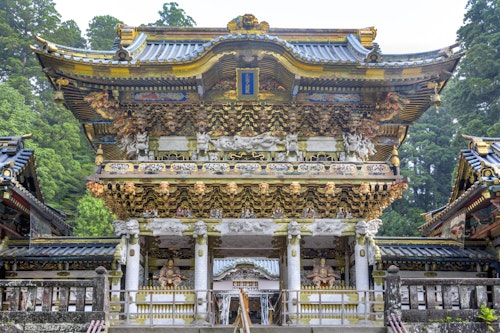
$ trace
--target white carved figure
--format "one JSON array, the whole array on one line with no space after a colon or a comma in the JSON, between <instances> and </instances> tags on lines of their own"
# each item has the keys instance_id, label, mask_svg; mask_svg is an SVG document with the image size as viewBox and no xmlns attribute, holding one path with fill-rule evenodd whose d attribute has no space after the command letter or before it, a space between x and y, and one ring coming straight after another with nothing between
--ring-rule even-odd
<instances>
[{"instance_id":1,"label":"white carved figure","mask_svg":"<svg viewBox=\"0 0 500 333\"><path fill-rule=\"evenodd\" d=\"M193 233L193 238L203 237L207 237L208 231L208 230L207 226L205 222L201 220L200 220L195 223Z\"/></svg>"},{"instance_id":2,"label":"white carved figure","mask_svg":"<svg viewBox=\"0 0 500 333\"><path fill-rule=\"evenodd\" d=\"M346 226L345 224L339 221L333 222L327 222L323 220L319 220L316 225L316 232L323 234L328 234L341 235L343 230L347 227Z\"/></svg>"},{"instance_id":3,"label":"white carved figure","mask_svg":"<svg viewBox=\"0 0 500 333\"><path fill-rule=\"evenodd\" d=\"M209 135L205 133L197 133L197 154L199 154L201 150L202 151L203 151L206 155L209 149L209 145L210 139L211 139Z\"/></svg>"},{"instance_id":4,"label":"white carved figure","mask_svg":"<svg viewBox=\"0 0 500 333\"><path fill-rule=\"evenodd\" d=\"M132 137L128 136L122 138L119 142L119 146L121 151L125 153L128 160L132 160L136 158L136 145L135 141Z\"/></svg>"},{"instance_id":5,"label":"white carved figure","mask_svg":"<svg viewBox=\"0 0 500 333\"><path fill-rule=\"evenodd\" d=\"M142 161L147 161L149 158L149 137L147 132L146 131L141 133L137 133L136 138L136 152L137 160Z\"/></svg>"},{"instance_id":6,"label":"white carved figure","mask_svg":"<svg viewBox=\"0 0 500 333\"><path fill-rule=\"evenodd\" d=\"M241 218L255 218L255 216L252 208L251 208L247 206L242 209Z\"/></svg>"},{"instance_id":7,"label":"white carved figure","mask_svg":"<svg viewBox=\"0 0 500 333\"><path fill-rule=\"evenodd\" d=\"M344 145L344 149L346 154L346 160L357 161L367 161L368 157L375 154L376 150L374 144L368 138L364 138L362 135L354 133L344 133L343 136Z\"/></svg>"},{"instance_id":8,"label":"white carved figure","mask_svg":"<svg viewBox=\"0 0 500 333\"><path fill-rule=\"evenodd\" d=\"M264 150L266 150L276 145L277 144L284 143L278 138L267 133L263 133L263 134L258 135L253 138L253 145L257 148L261 147L260 148Z\"/></svg>"},{"instance_id":9,"label":"white carved figure","mask_svg":"<svg viewBox=\"0 0 500 333\"><path fill-rule=\"evenodd\" d=\"M186 225L181 223L181 222L170 219L155 218L154 221L148 223L146 227L147 230L151 230L153 233L153 235L177 235L179 236L183 234L181 233L189 228Z\"/></svg>"},{"instance_id":10,"label":"white carved figure","mask_svg":"<svg viewBox=\"0 0 500 333\"><path fill-rule=\"evenodd\" d=\"M285 161L285 154L283 152L279 152L277 153L276 154L275 161L281 162Z\"/></svg>"},{"instance_id":11,"label":"white carved figure","mask_svg":"<svg viewBox=\"0 0 500 333\"><path fill-rule=\"evenodd\" d=\"M254 137L248 137L236 135L232 137L224 136L220 137L216 140L209 140L217 150L222 151L244 151L251 152L249 151L268 150L274 148L276 144L282 143L282 141L278 138L267 133L263 133Z\"/></svg>"},{"instance_id":12,"label":"white carved figure","mask_svg":"<svg viewBox=\"0 0 500 333\"><path fill-rule=\"evenodd\" d=\"M300 228L300 224L296 221L290 221L288 225L288 238L290 239L295 236L299 238L300 238L301 229Z\"/></svg>"},{"instance_id":13,"label":"white carved figure","mask_svg":"<svg viewBox=\"0 0 500 333\"><path fill-rule=\"evenodd\" d=\"M381 219L372 219L374 220L370 220L367 224L367 235L371 237L374 237L377 233L381 225L383 224Z\"/></svg>"},{"instance_id":14,"label":"white carved figure","mask_svg":"<svg viewBox=\"0 0 500 333\"><path fill-rule=\"evenodd\" d=\"M296 155L299 156L298 139L298 135L296 134L288 134L286 137L286 155L289 156L290 152L295 152Z\"/></svg>"},{"instance_id":15,"label":"white carved figure","mask_svg":"<svg viewBox=\"0 0 500 333\"><path fill-rule=\"evenodd\" d=\"M137 236L139 235L139 222L136 220L122 221L124 220L116 220L112 222L114 228L115 234L119 236L124 235L128 236L132 235Z\"/></svg>"},{"instance_id":16,"label":"white carved figure","mask_svg":"<svg viewBox=\"0 0 500 333\"><path fill-rule=\"evenodd\" d=\"M263 222L256 220L252 221L248 221L234 220L235 221L230 221L228 224L228 228L230 232L235 233L243 233L258 232L262 232L265 230L266 226Z\"/></svg>"},{"instance_id":17,"label":"white carved figure","mask_svg":"<svg viewBox=\"0 0 500 333\"><path fill-rule=\"evenodd\" d=\"M214 162L214 161L218 161L220 160L219 156L217 152L210 152L209 155L209 161Z\"/></svg>"},{"instance_id":18,"label":"white carved figure","mask_svg":"<svg viewBox=\"0 0 500 333\"><path fill-rule=\"evenodd\" d=\"M368 231L368 226L366 222L362 220L357 223L355 227L356 235L358 237L366 235Z\"/></svg>"}]
</instances>

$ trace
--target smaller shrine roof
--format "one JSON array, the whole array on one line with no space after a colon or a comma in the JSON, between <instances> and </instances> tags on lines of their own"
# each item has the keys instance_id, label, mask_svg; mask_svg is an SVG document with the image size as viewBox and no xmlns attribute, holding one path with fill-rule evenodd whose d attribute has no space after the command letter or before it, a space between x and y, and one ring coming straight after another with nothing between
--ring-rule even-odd
<instances>
[{"instance_id":1,"label":"smaller shrine roof","mask_svg":"<svg viewBox=\"0 0 500 333\"><path fill-rule=\"evenodd\" d=\"M375 241L380 250L382 261L425 261L432 262L436 260L444 262L497 262L496 252L487 250L484 246L464 246L462 242L440 238L415 238L377 237Z\"/></svg>"},{"instance_id":2,"label":"smaller shrine roof","mask_svg":"<svg viewBox=\"0 0 500 333\"><path fill-rule=\"evenodd\" d=\"M215 278L222 275L226 272L235 268L240 265L250 265L254 266L257 270L261 270L267 275L272 278L279 278L279 259L259 258L220 258L214 259L213 268L213 274Z\"/></svg>"},{"instance_id":3,"label":"smaller shrine roof","mask_svg":"<svg viewBox=\"0 0 500 333\"><path fill-rule=\"evenodd\" d=\"M471 205L478 206L486 201L486 197L481 193L491 190L496 193L500 188L500 138L476 137L463 135L463 137L469 141L468 149L461 150L458 170L456 180L450 197L446 206L439 210L426 213L427 218L425 224L420 227L420 229L424 235L429 235L431 231L436 229L440 224L450 217L456 212L464 207Z\"/></svg>"},{"instance_id":4,"label":"smaller shrine roof","mask_svg":"<svg viewBox=\"0 0 500 333\"><path fill-rule=\"evenodd\" d=\"M7 261L15 259L17 261L37 261L56 262L73 261L110 262L116 260L119 255L119 246L122 240L117 237L101 237L97 238L85 237L42 237L35 239L4 239L0 246L0 261Z\"/></svg>"},{"instance_id":5,"label":"smaller shrine roof","mask_svg":"<svg viewBox=\"0 0 500 333\"><path fill-rule=\"evenodd\" d=\"M46 205L44 201L36 170L34 149L25 149L24 140L31 137L31 135L25 135L23 136L12 136L0 137L0 184L4 186L3 191L7 191L9 194L4 196L4 203L16 209L22 210L27 216L33 207L62 234L69 235L72 228L65 222L64 217L61 213Z\"/></svg>"}]
</instances>

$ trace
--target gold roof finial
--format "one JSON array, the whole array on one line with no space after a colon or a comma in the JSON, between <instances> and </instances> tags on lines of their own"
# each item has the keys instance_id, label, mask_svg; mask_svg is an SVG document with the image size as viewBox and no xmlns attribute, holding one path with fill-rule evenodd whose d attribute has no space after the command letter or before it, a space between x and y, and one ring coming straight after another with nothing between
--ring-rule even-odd
<instances>
[{"instance_id":1,"label":"gold roof finial","mask_svg":"<svg viewBox=\"0 0 500 333\"><path fill-rule=\"evenodd\" d=\"M234 19L227 24L227 27L230 33L242 33L246 34L250 33L257 34L265 34L269 29L269 25L267 22L263 21L259 23L257 18L252 14L244 14L243 16L239 16Z\"/></svg>"}]
</instances>

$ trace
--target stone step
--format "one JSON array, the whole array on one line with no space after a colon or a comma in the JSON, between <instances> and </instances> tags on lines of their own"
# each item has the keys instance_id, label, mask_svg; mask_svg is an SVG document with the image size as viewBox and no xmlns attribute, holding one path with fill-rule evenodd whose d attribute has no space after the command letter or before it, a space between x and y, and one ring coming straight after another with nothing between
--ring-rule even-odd
<instances>
[{"instance_id":1,"label":"stone step","mask_svg":"<svg viewBox=\"0 0 500 333\"><path fill-rule=\"evenodd\" d=\"M266 326L253 326L250 330L251 333L387 333L387 328L378 326L338 326L306 327L276 326L274 327ZM234 333L234 327L230 326L200 327L154 327L150 328L146 327L115 327L112 326L108 329L108 333Z\"/></svg>"}]
</instances>

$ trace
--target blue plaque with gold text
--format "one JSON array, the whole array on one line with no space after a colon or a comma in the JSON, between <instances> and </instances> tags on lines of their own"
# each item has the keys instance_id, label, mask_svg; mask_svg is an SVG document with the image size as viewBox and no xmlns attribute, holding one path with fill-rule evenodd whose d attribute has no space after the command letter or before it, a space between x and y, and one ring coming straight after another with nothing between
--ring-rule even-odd
<instances>
[{"instance_id":1,"label":"blue plaque with gold text","mask_svg":"<svg viewBox=\"0 0 500 333\"><path fill-rule=\"evenodd\" d=\"M237 85L237 94L238 100L258 100L259 84L259 68L237 68L236 71L237 79L236 77Z\"/></svg>"}]
</instances>

